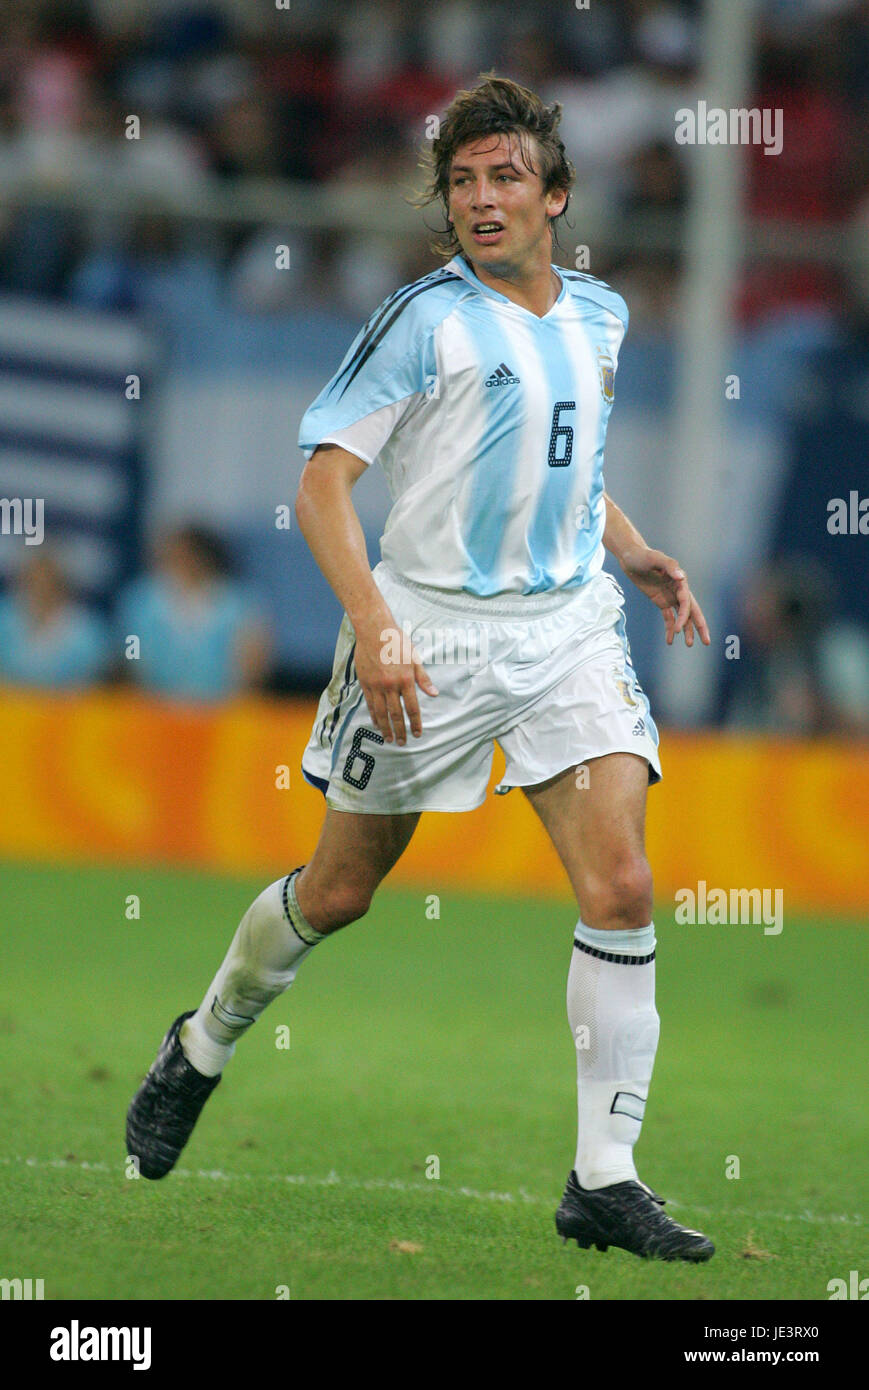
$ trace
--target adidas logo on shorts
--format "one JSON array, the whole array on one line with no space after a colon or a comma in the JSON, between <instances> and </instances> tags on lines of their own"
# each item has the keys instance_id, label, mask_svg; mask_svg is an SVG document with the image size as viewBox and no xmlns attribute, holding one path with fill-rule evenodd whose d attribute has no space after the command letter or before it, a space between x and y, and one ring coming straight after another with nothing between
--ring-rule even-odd
<instances>
[{"instance_id":1,"label":"adidas logo on shorts","mask_svg":"<svg viewBox=\"0 0 869 1390\"><path fill-rule=\"evenodd\" d=\"M632 730L632 734L635 736L640 736L646 733L646 727L644 719L641 717L636 722Z\"/></svg>"},{"instance_id":2,"label":"adidas logo on shorts","mask_svg":"<svg viewBox=\"0 0 869 1390\"><path fill-rule=\"evenodd\" d=\"M520 384L520 379L502 362L489 377L485 382L486 388L513 384Z\"/></svg>"}]
</instances>

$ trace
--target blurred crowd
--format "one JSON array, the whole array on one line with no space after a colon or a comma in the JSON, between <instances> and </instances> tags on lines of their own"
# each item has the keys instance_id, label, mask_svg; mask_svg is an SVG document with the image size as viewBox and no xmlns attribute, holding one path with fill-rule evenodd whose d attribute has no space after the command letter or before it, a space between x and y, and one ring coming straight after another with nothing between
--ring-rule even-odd
<instances>
[{"instance_id":1,"label":"blurred crowd","mask_svg":"<svg viewBox=\"0 0 869 1390\"><path fill-rule=\"evenodd\" d=\"M48 547L31 554L20 568L10 592L0 598L0 681L32 687L79 690L102 684L131 684L160 697L207 703L266 686L270 667L269 625L249 587L236 577L230 556L219 537L203 528L185 525L165 534L156 543L148 570L119 593L114 613L107 619L78 600L60 556Z\"/></svg>"},{"instance_id":2,"label":"blurred crowd","mask_svg":"<svg viewBox=\"0 0 869 1390\"><path fill-rule=\"evenodd\" d=\"M188 270L190 294L211 269L226 293L255 309L286 307L286 295L316 298L325 282L351 312L367 312L385 293L430 265L425 234L400 238L295 230L292 278L261 273L274 253L275 235L243 220L207 231L201 222L161 215L161 206L243 180L279 180L327 188L413 184L415 154L454 91L486 68L509 74L564 105L563 134L578 175L573 234L580 243L583 211L613 225L641 215L679 218L685 202L687 150L673 141L673 109L696 103L701 59L700 0L611 0L582 7L567 0L537 0L536 4L434 0L420 8L395 0L293 0L290 6L223 0L3 0L0 4L0 184L103 190L103 206L88 212L8 200L0 217L0 286L116 308L150 304L167 264ZM869 96L869 9L864 0L761 0L760 42L751 104L787 110L787 132L782 154L773 160L751 149L749 210L754 217L826 224L850 217L866 197ZM748 319L786 301L829 303L838 293L835 274L811 264L766 262L746 275L741 309ZM637 314L667 315L679 257L664 246L625 265ZM119 199L150 199L146 215L119 213Z\"/></svg>"},{"instance_id":3,"label":"blurred crowd","mask_svg":"<svg viewBox=\"0 0 869 1390\"><path fill-rule=\"evenodd\" d=\"M172 314L194 325L216 304L262 319L324 307L357 323L396 286L432 268L431 233L441 225L436 208L407 234L296 225L273 227L245 211L249 191L272 187L351 196L359 189L383 189L382 207L396 207L423 182L416 162L435 115L483 70L496 69L563 103L562 132L578 178L561 258L570 265L587 216L596 226L593 272L612 280L630 303L633 339L647 330L666 336L677 322L681 239L692 153L673 141L674 110L702 97L702 0L540 0L524 6L502 0L431 0L423 7L396 0L275 0L0 0L0 291L99 309L140 311L165 330ZM745 257L737 311L741 333L757 335L782 438L800 433L793 388L797 365L818 388L800 407L816 414L816 438L795 447L778 506L792 535L799 518L786 512L807 450L837 471L858 429L860 381L869 359L869 0L759 0L759 32L749 105L785 110L785 138L780 156L747 150L747 213L757 228L770 221L818 230L819 243L838 227L848 255ZM216 535L188 525L161 536L144 575L117 597L112 617L99 616L78 602L57 552L30 557L0 601L0 681L68 688L122 680L173 698L215 700L249 689L283 689L263 611ZM732 600L732 630L744 634L740 661L725 666L714 718L739 728L869 733L869 603L857 617L842 544L845 618L832 622L831 581L822 566L784 561L760 569ZM290 245L292 274L274 275L276 234ZM829 418L850 412L848 443L832 435ZM238 215L209 215L217 193L239 208Z\"/></svg>"},{"instance_id":4,"label":"blurred crowd","mask_svg":"<svg viewBox=\"0 0 869 1390\"><path fill-rule=\"evenodd\" d=\"M741 597L735 618L740 644L726 663L721 692L722 723L731 728L781 735L838 733L858 737L869 737L869 644L865 627L839 613L836 590L829 573L819 564L803 557L798 562L787 560L765 565L752 578Z\"/></svg>"},{"instance_id":5,"label":"blurred crowd","mask_svg":"<svg viewBox=\"0 0 869 1390\"><path fill-rule=\"evenodd\" d=\"M78 690L107 685L132 685L163 699L208 704L252 691L282 693L285 681L274 660L269 616L253 590L238 575L222 540L204 527L189 525L164 533L154 545L148 570L121 591L111 617L103 617L77 598L58 554L47 547L26 558L9 593L0 597L0 683L58 690ZM803 560L763 566L751 579L734 614L738 643L728 654L719 700L721 723L730 728L785 735L833 733L869 737L869 649L865 627L836 615L836 594L829 574L818 564Z\"/></svg>"}]
</instances>

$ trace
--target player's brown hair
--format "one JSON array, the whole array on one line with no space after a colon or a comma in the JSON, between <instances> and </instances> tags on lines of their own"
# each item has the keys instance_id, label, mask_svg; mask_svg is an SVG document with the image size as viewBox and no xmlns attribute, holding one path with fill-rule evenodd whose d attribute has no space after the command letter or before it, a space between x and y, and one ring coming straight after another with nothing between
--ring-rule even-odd
<instances>
[{"instance_id":1,"label":"player's brown hair","mask_svg":"<svg viewBox=\"0 0 869 1390\"><path fill-rule=\"evenodd\" d=\"M433 249L447 259L462 251L448 214L450 172L456 151L464 144L490 135L517 134L524 167L541 175L544 193L563 188L569 195L564 210L550 221L557 242L555 223L566 214L575 173L558 133L562 108L557 101L547 106L534 92L512 80L484 73L475 87L457 92L441 121L438 136L423 152L421 164L428 176L426 188L416 201L418 207L440 202L448 223ZM528 142L529 135L535 138L539 152L539 168L534 167Z\"/></svg>"}]
</instances>

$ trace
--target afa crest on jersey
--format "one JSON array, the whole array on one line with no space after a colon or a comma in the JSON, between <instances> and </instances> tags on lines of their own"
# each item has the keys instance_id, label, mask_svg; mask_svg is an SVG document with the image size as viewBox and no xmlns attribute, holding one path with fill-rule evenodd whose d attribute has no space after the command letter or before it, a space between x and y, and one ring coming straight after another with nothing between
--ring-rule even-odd
<instances>
[{"instance_id":1,"label":"afa crest on jersey","mask_svg":"<svg viewBox=\"0 0 869 1390\"><path fill-rule=\"evenodd\" d=\"M607 403L612 403L614 396L614 380L615 364L611 355L603 349L597 349L598 356L599 374L602 394Z\"/></svg>"}]
</instances>

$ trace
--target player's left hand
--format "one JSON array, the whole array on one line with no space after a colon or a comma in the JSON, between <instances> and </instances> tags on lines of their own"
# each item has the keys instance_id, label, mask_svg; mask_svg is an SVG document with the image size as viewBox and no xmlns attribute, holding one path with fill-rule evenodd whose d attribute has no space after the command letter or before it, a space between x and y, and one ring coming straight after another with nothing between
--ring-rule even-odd
<instances>
[{"instance_id":1,"label":"player's left hand","mask_svg":"<svg viewBox=\"0 0 869 1390\"><path fill-rule=\"evenodd\" d=\"M685 574L676 560L660 551L648 548L627 552L620 561L626 576L660 608L664 615L667 645L672 645L675 636L683 631L687 647L693 646L695 629L706 646L711 640L707 624L699 605L691 591Z\"/></svg>"}]
</instances>

